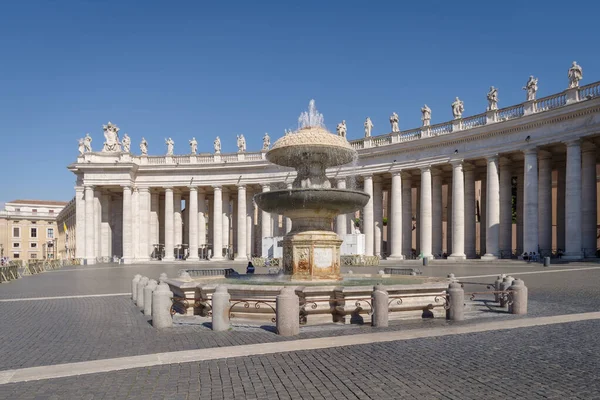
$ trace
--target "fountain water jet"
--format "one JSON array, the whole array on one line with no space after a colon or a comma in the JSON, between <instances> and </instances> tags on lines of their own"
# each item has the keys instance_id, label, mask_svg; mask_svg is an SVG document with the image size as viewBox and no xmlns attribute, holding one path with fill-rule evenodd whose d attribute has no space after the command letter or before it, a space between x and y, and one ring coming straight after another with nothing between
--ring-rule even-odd
<instances>
[{"instance_id":1,"label":"fountain water jet","mask_svg":"<svg viewBox=\"0 0 600 400\"><path fill-rule=\"evenodd\" d=\"M356 152L345 138L331 133L324 128L323 115L316 110L314 99L309 102L309 110L300 114L298 131L278 139L265 157L274 164L295 168L298 174L292 185L292 189L264 192L253 196L259 208L267 212L281 214L292 219L292 229L283 239L283 263L284 273L291 276L293 280L341 280L340 269L340 246L342 241L336 233L331 230L333 218L338 215L350 213L366 205L370 196L360 191L341 189L333 189L326 175L326 168L347 164L356 159Z\"/></svg>"}]
</instances>

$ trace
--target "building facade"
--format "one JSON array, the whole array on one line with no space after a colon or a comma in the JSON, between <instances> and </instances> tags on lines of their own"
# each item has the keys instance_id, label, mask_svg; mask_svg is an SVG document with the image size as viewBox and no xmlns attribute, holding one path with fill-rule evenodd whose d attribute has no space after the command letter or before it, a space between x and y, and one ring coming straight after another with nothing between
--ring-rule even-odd
<instances>
[{"instance_id":1,"label":"building facade","mask_svg":"<svg viewBox=\"0 0 600 400\"><path fill-rule=\"evenodd\" d=\"M4 210L0 211L0 253L2 257L8 257L12 259L34 260L39 259L57 259L57 243L58 233L56 219L60 212L67 203L56 201L28 200L14 200L5 204Z\"/></svg>"},{"instance_id":2,"label":"building facade","mask_svg":"<svg viewBox=\"0 0 600 400\"><path fill-rule=\"evenodd\" d=\"M365 138L349 141L358 154L357 164L327 170L333 185L339 188L357 188L371 195L371 201L359 212L360 229L365 236L365 254L400 259L416 254L431 257L445 252L454 260L479 257L493 259L523 252L548 253L559 250L568 260L595 256L597 246L598 190L596 169L600 139L600 81L580 87L569 71L569 89L543 98L536 98L537 80L527 82L527 102L499 109L492 89L488 95L488 111L474 116L462 117L462 103L458 98L452 104L454 120L431 125L431 109L423 107L423 127L399 131L396 118L389 133L373 136L365 121ZM81 140L78 160L67 167L78 177L71 215L75 256L92 263L117 255L129 263L159 258L169 261L189 251L189 260L198 260L211 251L213 260L221 260L229 255L241 260L260 253L262 238L286 234L292 227L287 219L256 209L251 197L257 192L288 188L295 177L295 171L270 164L265 158L271 140L266 136L262 151L249 152L238 142L239 151L234 154L221 154L219 137L215 142L215 153L196 155L195 140L190 141L190 155L175 155L173 141L167 141L166 156L147 155L147 143L143 138L140 145L141 155L132 155L128 136L119 143L117 127L110 123L104 127L105 144L102 151L92 151L90 137ZM338 216L334 229L340 234L353 233L355 216ZM342 130L338 124L338 134L346 136L345 122Z\"/></svg>"}]
</instances>

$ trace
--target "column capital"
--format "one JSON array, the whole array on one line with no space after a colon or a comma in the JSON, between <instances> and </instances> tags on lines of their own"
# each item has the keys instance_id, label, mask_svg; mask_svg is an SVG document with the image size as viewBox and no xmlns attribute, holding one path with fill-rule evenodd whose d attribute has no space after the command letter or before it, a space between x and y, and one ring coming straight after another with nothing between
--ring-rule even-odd
<instances>
[{"instance_id":1,"label":"column capital","mask_svg":"<svg viewBox=\"0 0 600 400\"><path fill-rule=\"evenodd\" d=\"M143 192L148 193L150 190L151 189L147 186L137 186L136 188L141 192Z\"/></svg>"},{"instance_id":2,"label":"column capital","mask_svg":"<svg viewBox=\"0 0 600 400\"><path fill-rule=\"evenodd\" d=\"M543 150L539 150L538 155L538 159L540 160L551 159L552 157L552 153L548 151Z\"/></svg>"},{"instance_id":3,"label":"column capital","mask_svg":"<svg viewBox=\"0 0 600 400\"><path fill-rule=\"evenodd\" d=\"M362 175L364 180L368 179L372 180L373 178L373 174L371 173L367 174L364 174Z\"/></svg>"},{"instance_id":4,"label":"column capital","mask_svg":"<svg viewBox=\"0 0 600 400\"><path fill-rule=\"evenodd\" d=\"M76 186L74 187L76 192L84 192L85 188L84 186Z\"/></svg>"},{"instance_id":5,"label":"column capital","mask_svg":"<svg viewBox=\"0 0 600 400\"><path fill-rule=\"evenodd\" d=\"M174 188L173 190L173 186L165 186L162 188L166 191L164 192L173 192Z\"/></svg>"},{"instance_id":6,"label":"column capital","mask_svg":"<svg viewBox=\"0 0 600 400\"><path fill-rule=\"evenodd\" d=\"M455 160L450 160L450 164L454 167L453 168L460 166L462 167L464 163L464 159L453 159Z\"/></svg>"},{"instance_id":7,"label":"column capital","mask_svg":"<svg viewBox=\"0 0 600 400\"><path fill-rule=\"evenodd\" d=\"M476 168L475 167L474 165L468 162L463 162L463 170L466 172L474 172Z\"/></svg>"},{"instance_id":8,"label":"column capital","mask_svg":"<svg viewBox=\"0 0 600 400\"><path fill-rule=\"evenodd\" d=\"M586 140L581 142L581 148L582 152L585 152L596 151L596 147L594 143Z\"/></svg>"},{"instance_id":9,"label":"column capital","mask_svg":"<svg viewBox=\"0 0 600 400\"><path fill-rule=\"evenodd\" d=\"M402 177L403 175L403 171L400 169L396 170L394 170L390 171L390 172L392 176L392 177L397 176L398 176Z\"/></svg>"},{"instance_id":10,"label":"column capital","mask_svg":"<svg viewBox=\"0 0 600 400\"><path fill-rule=\"evenodd\" d=\"M213 190L217 191L217 190L221 191L222 190L222 186L220 185L212 185L210 186L214 189Z\"/></svg>"},{"instance_id":11,"label":"column capital","mask_svg":"<svg viewBox=\"0 0 600 400\"><path fill-rule=\"evenodd\" d=\"M538 148L536 147L530 147L522 150L522 152L526 155L537 155L538 153Z\"/></svg>"},{"instance_id":12,"label":"column capital","mask_svg":"<svg viewBox=\"0 0 600 400\"><path fill-rule=\"evenodd\" d=\"M263 192L268 191L270 191L271 187L270 189L270 184L263 184L265 183L259 185L261 185L261 188Z\"/></svg>"},{"instance_id":13,"label":"column capital","mask_svg":"<svg viewBox=\"0 0 600 400\"><path fill-rule=\"evenodd\" d=\"M577 147L581 146L581 140L579 139L574 139L572 140L568 140L563 142L566 146L567 147L573 147L577 146Z\"/></svg>"},{"instance_id":14,"label":"column capital","mask_svg":"<svg viewBox=\"0 0 600 400\"><path fill-rule=\"evenodd\" d=\"M410 172L406 171L402 171L401 174L402 178L406 180L411 180L413 176Z\"/></svg>"},{"instance_id":15,"label":"column capital","mask_svg":"<svg viewBox=\"0 0 600 400\"><path fill-rule=\"evenodd\" d=\"M95 185L88 183L84 183L83 186L85 189L89 189L94 190L95 186Z\"/></svg>"},{"instance_id":16,"label":"column capital","mask_svg":"<svg viewBox=\"0 0 600 400\"><path fill-rule=\"evenodd\" d=\"M422 173L427 172L431 172L431 165L429 165L420 167L419 168L421 172Z\"/></svg>"},{"instance_id":17,"label":"column capital","mask_svg":"<svg viewBox=\"0 0 600 400\"><path fill-rule=\"evenodd\" d=\"M190 192L195 191L197 192L198 191L198 187L196 186L195 186L191 185L193 186L188 186L188 188Z\"/></svg>"},{"instance_id":18,"label":"column capital","mask_svg":"<svg viewBox=\"0 0 600 400\"><path fill-rule=\"evenodd\" d=\"M502 167L510 166L512 161L509 157L503 156L499 158L499 165Z\"/></svg>"},{"instance_id":19,"label":"column capital","mask_svg":"<svg viewBox=\"0 0 600 400\"><path fill-rule=\"evenodd\" d=\"M487 162L497 162L499 158L499 155L497 154L491 154L493 155L488 155L485 157Z\"/></svg>"},{"instance_id":20,"label":"column capital","mask_svg":"<svg viewBox=\"0 0 600 400\"><path fill-rule=\"evenodd\" d=\"M242 190L245 191L246 189L246 184L237 184L236 186L238 191Z\"/></svg>"}]
</instances>

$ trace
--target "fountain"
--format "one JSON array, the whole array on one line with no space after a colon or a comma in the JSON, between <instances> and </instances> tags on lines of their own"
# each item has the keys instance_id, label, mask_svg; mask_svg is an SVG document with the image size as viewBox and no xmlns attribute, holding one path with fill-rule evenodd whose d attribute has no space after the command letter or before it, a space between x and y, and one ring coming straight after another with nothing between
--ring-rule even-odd
<instances>
[{"instance_id":1,"label":"fountain","mask_svg":"<svg viewBox=\"0 0 600 400\"><path fill-rule=\"evenodd\" d=\"M268 161L281 166L292 167L298 172L291 189L265 192L255 195L254 199L259 208L267 212L281 214L292 219L292 229L283 239L283 267L285 275L290 275L292 280L341 280L340 267L340 246L342 241L336 233L331 230L333 218L337 215L351 213L364 206L369 201L369 195L363 192L343 189L333 189L326 175L326 168L351 163L358 156L345 138L331 133L323 126L323 115L316 110L314 100L310 100L308 111L301 114L299 118L299 130L278 139L266 156Z\"/></svg>"}]
</instances>

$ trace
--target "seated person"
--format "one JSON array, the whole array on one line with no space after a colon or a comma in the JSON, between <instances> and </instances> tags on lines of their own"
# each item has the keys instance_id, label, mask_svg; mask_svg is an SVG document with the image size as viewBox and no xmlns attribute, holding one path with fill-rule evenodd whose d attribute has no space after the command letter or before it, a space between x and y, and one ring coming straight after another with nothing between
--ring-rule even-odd
<instances>
[{"instance_id":1,"label":"seated person","mask_svg":"<svg viewBox=\"0 0 600 400\"><path fill-rule=\"evenodd\" d=\"M255 270L255 268L251 261L247 264L246 274L254 274Z\"/></svg>"}]
</instances>

